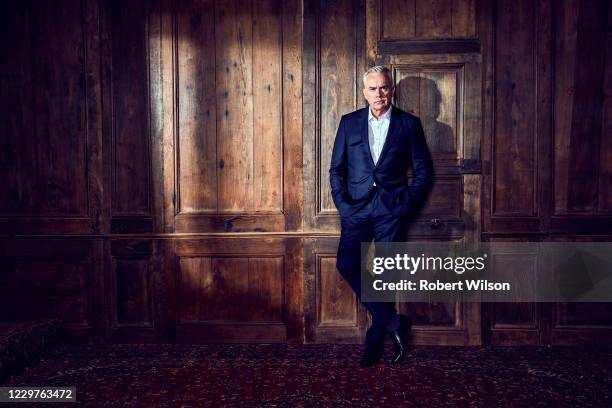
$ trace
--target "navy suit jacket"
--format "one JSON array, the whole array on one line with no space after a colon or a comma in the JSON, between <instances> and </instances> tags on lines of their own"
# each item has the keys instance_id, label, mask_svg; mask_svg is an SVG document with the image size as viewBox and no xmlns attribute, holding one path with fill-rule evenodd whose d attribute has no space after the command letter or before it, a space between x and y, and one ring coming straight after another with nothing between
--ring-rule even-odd
<instances>
[{"instance_id":1,"label":"navy suit jacket","mask_svg":"<svg viewBox=\"0 0 612 408\"><path fill-rule=\"evenodd\" d=\"M400 216L416 209L424 202L433 178L433 166L419 118L392 106L390 123L386 139L376 166L370 151L368 137L368 107L344 115L341 119L334 144L330 166L330 180L333 200L341 216L348 217L358 211L369 198L375 181L381 195L381 199L389 211L395 216ZM412 164L414 178L408 186L407 171Z\"/></svg>"}]
</instances>

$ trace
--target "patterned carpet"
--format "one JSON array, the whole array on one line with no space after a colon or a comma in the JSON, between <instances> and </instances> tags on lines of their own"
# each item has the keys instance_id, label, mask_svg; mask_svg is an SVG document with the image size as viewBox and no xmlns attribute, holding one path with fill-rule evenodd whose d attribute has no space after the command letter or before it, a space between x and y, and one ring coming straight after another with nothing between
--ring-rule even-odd
<instances>
[{"instance_id":1,"label":"patterned carpet","mask_svg":"<svg viewBox=\"0 0 612 408\"><path fill-rule=\"evenodd\" d=\"M66 347L2 385L41 386L76 386L78 403L65 406L119 407L123 406L146 407L427 407L612 407L612 349L439 347L417 347L412 350L408 360L396 369L385 363L373 368L359 368L358 363L362 346L354 345L123 345ZM390 345L383 358L390 359ZM62 404L47 404L56 408Z\"/></svg>"}]
</instances>

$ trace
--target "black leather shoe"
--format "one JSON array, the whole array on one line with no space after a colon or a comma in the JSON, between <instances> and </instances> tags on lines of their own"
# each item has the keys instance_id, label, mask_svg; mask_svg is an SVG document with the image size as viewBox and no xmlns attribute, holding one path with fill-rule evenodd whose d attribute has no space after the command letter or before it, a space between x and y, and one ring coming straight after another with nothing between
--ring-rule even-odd
<instances>
[{"instance_id":1,"label":"black leather shoe","mask_svg":"<svg viewBox=\"0 0 612 408\"><path fill-rule=\"evenodd\" d=\"M394 354L391 361L392 364L397 364L404 360L408 353L408 344L407 335L411 328L412 324L410 320L407 316L400 315L400 327L396 330L390 332L391 338L393 342L394 346Z\"/></svg>"},{"instance_id":2,"label":"black leather shoe","mask_svg":"<svg viewBox=\"0 0 612 408\"><path fill-rule=\"evenodd\" d=\"M366 343L365 349L362 357L360 363L361 367L369 367L374 366L379 363L382 355L383 347L383 343Z\"/></svg>"}]
</instances>

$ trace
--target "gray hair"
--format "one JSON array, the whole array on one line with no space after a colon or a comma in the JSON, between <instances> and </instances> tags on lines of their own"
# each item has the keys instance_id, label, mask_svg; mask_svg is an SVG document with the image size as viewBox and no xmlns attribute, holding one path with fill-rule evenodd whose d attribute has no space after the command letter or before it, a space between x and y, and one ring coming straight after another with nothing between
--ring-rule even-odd
<instances>
[{"instance_id":1,"label":"gray hair","mask_svg":"<svg viewBox=\"0 0 612 408\"><path fill-rule=\"evenodd\" d=\"M364 87L365 87L367 78L368 75L372 73L382 73L386 75L392 87L394 87L394 83L393 81L392 74L389 68L388 68L384 66L378 65L370 68L364 73L362 78L363 80Z\"/></svg>"}]
</instances>

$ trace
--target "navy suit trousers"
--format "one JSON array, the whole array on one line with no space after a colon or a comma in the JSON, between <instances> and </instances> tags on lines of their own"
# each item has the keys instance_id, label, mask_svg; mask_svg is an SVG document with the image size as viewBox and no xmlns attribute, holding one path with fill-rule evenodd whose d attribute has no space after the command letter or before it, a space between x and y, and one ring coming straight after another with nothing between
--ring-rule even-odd
<instances>
[{"instance_id":1,"label":"navy suit trousers","mask_svg":"<svg viewBox=\"0 0 612 408\"><path fill-rule=\"evenodd\" d=\"M367 201L353 214L341 218L341 236L337 256L337 269L360 298L361 292L361 243L366 242L391 242L403 240L403 233L407 225L408 217L404 215L399 217L392 215L381 200L379 192L375 186ZM361 302L372 315L372 325L366 333L366 343L381 342L384 338L388 330L394 330L398 328L399 322L394 304L386 302Z\"/></svg>"}]
</instances>

